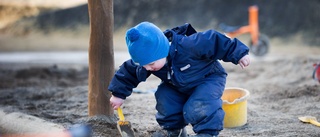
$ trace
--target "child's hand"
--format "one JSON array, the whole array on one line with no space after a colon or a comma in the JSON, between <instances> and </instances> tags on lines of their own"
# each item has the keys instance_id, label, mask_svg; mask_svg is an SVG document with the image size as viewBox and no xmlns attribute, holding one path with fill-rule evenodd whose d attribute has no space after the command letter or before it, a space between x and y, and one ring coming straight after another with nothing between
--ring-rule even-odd
<instances>
[{"instance_id":1,"label":"child's hand","mask_svg":"<svg viewBox=\"0 0 320 137\"><path fill-rule=\"evenodd\" d=\"M110 103L114 110L115 110L123 104L124 100L120 98L113 96L110 98Z\"/></svg>"},{"instance_id":2,"label":"child's hand","mask_svg":"<svg viewBox=\"0 0 320 137\"><path fill-rule=\"evenodd\" d=\"M244 56L240 59L238 63L241 67L242 69L246 67L250 64L250 60L249 55L246 55Z\"/></svg>"}]
</instances>

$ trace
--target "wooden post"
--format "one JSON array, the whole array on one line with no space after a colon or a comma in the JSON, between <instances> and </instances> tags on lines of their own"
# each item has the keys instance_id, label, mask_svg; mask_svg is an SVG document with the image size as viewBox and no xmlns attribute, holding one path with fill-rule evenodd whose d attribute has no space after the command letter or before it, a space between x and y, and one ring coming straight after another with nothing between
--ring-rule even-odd
<instances>
[{"instance_id":1,"label":"wooden post","mask_svg":"<svg viewBox=\"0 0 320 137\"><path fill-rule=\"evenodd\" d=\"M112 116L113 114L113 110L111 106L109 101L111 94L107 89L110 82L114 73L114 64L113 41L113 0L88 0L88 6L90 21L90 34L89 57L89 62L88 95L88 110L89 116L101 115Z\"/></svg>"}]
</instances>

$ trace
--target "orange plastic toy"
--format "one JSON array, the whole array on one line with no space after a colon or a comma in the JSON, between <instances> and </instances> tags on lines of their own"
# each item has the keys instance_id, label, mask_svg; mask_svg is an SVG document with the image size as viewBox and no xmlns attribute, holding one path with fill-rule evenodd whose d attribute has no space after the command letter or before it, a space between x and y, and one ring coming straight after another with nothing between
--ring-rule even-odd
<instances>
[{"instance_id":1,"label":"orange plastic toy","mask_svg":"<svg viewBox=\"0 0 320 137\"><path fill-rule=\"evenodd\" d=\"M249 24L245 26L237 27L232 26L228 26L224 24L220 24L220 28L224 31L225 31L226 35L233 38L234 37L247 33L250 33L251 37L250 45L251 51L254 55L261 56L265 55L268 51L269 47L269 42L268 37L259 33L258 13L258 7L256 6L250 6L248 10L249 10Z\"/></svg>"}]
</instances>

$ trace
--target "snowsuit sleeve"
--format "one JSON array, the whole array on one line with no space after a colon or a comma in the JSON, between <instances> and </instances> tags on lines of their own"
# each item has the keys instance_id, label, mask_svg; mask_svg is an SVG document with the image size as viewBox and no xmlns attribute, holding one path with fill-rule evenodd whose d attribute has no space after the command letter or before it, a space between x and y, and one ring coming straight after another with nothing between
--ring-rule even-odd
<instances>
[{"instance_id":1,"label":"snowsuit sleeve","mask_svg":"<svg viewBox=\"0 0 320 137\"><path fill-rule=\"evenodd\" d=\"M144 67L134 64L134 63L131 59L129 60L128 60L121 65L118 71L117 71L112 79L108 88L109 92L110 90L114 96L124 99L129 96L131 95L132 91L133 88L137 87L140 82L144 81L149 77L151 73L147 71Z\"/></svg>"},{"instance_id":2,"label":"snowsuit sleeve","mask_svg":"<svg viewBox=\"0 0 320 137\"><path fill-rule=\"evenodd\" d=\"M203 58L208 58L214 60L222 60L225 62L231 62L238 65L238 61L244 56L248 54L249 50L247 46L237 39L236 38L232 39L231 39L223 34L213 30L208 30L208 31L196 33L188 37L183 37L180 44L183 45L188 45L188 49L189 47L196 55L197 56Z\"/></svg>"}]
</instances>

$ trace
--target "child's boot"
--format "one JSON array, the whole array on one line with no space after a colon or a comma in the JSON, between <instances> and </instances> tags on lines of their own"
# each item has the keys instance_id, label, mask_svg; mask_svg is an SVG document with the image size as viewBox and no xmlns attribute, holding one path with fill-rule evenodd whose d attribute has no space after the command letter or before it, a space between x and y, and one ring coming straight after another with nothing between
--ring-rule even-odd
<instances>
[{"instance_id":1,"label":"child's boot","mask_svg":"<svg viewBox=\"0 0 320 137\"><path fill-rule=\"evenodd\" d=\"M218 136L213 136L209 134L202 134L204 133L200 134L202 133L195 135L190 135L187 137L216 137Z\"/></svg>"},{"instance_id":2,"label":"child's boot","mask_svg":"<svg viewBox=\"0 0 320 137\"><path fill-rule=\"evenodd\" d=\"M171 130L167 130L168 136L169 137L187 137L187 133L185 128L181 128L183 129Z\"/></svg>"}]
</instances>

